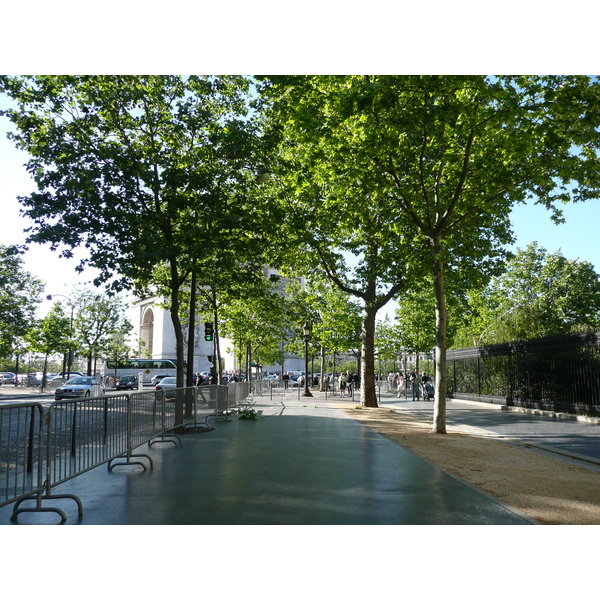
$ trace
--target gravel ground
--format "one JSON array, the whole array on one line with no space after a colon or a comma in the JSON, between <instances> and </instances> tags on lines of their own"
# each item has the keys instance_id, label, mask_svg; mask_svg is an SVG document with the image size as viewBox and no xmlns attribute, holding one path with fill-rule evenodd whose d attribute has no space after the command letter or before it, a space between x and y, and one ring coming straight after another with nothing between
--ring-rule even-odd
<instances>
[{"instance_id":1,"label":"gravel ground","mask_svg":"<svg viewBox=\"0 0 600 600\"><path fill-rule=\"evenodd\" d=\"M448 434L433 434L431 423L406 414L385 408L350 408L346 406L341 409L361 423L374 429L392 441L410 450L507 505L516 509L541 524L589 525L600 524L600 473L535 451L491 438L457 432L448 427Z\"/></svg>"}]
</instances>

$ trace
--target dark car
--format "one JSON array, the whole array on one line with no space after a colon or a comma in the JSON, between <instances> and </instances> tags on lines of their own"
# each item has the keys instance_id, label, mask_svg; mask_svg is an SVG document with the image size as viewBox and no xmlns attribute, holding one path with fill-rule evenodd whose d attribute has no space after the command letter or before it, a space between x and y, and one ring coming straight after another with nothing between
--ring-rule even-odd
<instances>
[{"instance_id":1,"label":"dark car","mask_svg":"<svg viewBox=\"0 0 600 600\"><path fill-rule=\"evenodd\" d=\"M138 388L138 378L135 376L121 376L115 386L117 390L132 390Z\"/></svg>"}]
</instances>

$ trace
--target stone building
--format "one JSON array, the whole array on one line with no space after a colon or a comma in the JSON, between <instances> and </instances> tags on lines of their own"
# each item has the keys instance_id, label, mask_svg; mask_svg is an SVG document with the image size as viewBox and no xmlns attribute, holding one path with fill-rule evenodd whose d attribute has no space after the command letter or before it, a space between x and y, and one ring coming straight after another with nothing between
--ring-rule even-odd
<instances>
[{"instance_id":1,"label":"stone building","mask_svg":"<svg viewBox=\"0 0 600 600\"><path fill-rule=\"evenodd\" d=\"M176 343L174 329L169 311L161 306L165 299L158 297L149 297L142 299L137 299L133 303L135 313L132 320L137 330L137 334L142 343L143 353L139 358L176 359ZM194 372L208 371L211 365L207 357L213 354L213 343L204 340L204 329L203 324L197 324L195 335L194 364L193 368ZM263 365L263 372L268 373L278 373L282 370L287 371L304 371L304 358L285 352L284 365ZM234 363L233 351L227 352L232 346L230 341L220 338L221 357L226 371L238 370L240 366ZM288 279L281 276L277 286L277 292L285 296L285 287ZM187 361L187 348L188 332L187 327L184 323L184 355ZM273 269L265 267L263 272L266 278L278 273ZM304 284L304 278L299 278L300 283ZM246 365L241 365L242 370Z\"/></svg>"},{"instance_id":2,"label":"stone building","mask_svg":"<svg viewBox=\"0 0 600 600\"><path fill-rule=\"evenodd\" d=\"M150 297L142 299L135 300L133 304L137 317L133 322L137 326L139 339L142 341L143 355L138 358L176 359L176 342L174 329L169 311L162 306L163 298ZM213 342L206 342L204 338L203 324L196 325L193 371L198 372L208 371L211 366L208 356L213 354ZM187 326L184 325L184 356L187 361L187 347L188 333ZM227 353L222 350L222 358L227 362Z\"/></svg>"}]
</instances>

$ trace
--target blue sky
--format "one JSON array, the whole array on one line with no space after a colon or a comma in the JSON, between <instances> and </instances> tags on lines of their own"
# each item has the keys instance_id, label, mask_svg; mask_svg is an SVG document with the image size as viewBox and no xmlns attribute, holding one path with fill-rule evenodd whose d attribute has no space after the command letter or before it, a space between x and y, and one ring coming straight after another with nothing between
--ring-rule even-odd
<instances>
[{"instance_id":1,"label":"blue sky","mask_svg":"<svg viewBox=\"0 0 600 600\"><path fill-rule=\"evenodd\" d=\"M512 222L517 240L515 246L523 247L531 241L537 241L540 246L551 252L560 250L566 258L590 262L594 265L596 272L600 272L600 246L599 241L600 231L598 226L600 219L600 200L593 200L583 203L572 203L564 206L563 210L566 223L559 225L554 225L550 219L550 213L543 207L532 204L520 205L513 210Z\"/></svg>"}]
</instances>

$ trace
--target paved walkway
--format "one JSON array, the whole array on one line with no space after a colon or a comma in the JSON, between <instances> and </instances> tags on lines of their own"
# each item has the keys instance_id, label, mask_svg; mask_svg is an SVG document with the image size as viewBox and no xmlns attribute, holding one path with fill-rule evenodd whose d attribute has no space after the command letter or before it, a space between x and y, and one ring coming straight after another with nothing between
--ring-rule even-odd
<instances>
[{"instance_id":1,"label":"paved walkway","mask_svg":"<svg viewBox=\"0 0 600 600\"><path fill-rule=\"evenodd\" d=\"M457 430L496 438L547 453L551 453L554 457L577 462L581 466L600 471L600 419L513 408L472 401L458 401L447 401L446 422L448 427ZM433 422L433 401L407 401L388 393L381 396L380 405L395 410L399 410Z\"/></svg>"},{"instance_id":2,"label":"paved walkway","mask_svg":"<svg viewBox=\"0 0 600 600\"><path fill-rule=\"evenodd\" d=\"M155 463L153 471L111 472L101 466L55 488L55 493L75 493L84 503L84 516L78 521L75 503L68 500L57 501L68 515L67 524L129 525L228 524L344 525L367 524L530 524L529 520L356 421L337 408L339 400L316 394L312 400L289 394L285 397L275 396L258 398L254 408L262 412L257 421L244 421L234 417L228 422L213 422L215 431L182 435L182 445L140 450L150 455ZM37 524L58 522L55 513L27 514L19 516L19 522ZM0 508L0 524L10 524L10 506Z\"/></svg>"}]
</instances>

